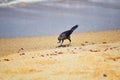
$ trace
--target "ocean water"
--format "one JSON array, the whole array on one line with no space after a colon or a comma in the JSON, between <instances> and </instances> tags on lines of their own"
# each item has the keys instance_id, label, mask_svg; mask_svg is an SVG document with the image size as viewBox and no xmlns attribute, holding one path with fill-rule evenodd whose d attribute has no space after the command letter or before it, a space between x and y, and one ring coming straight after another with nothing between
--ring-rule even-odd
<instances>
[{"instance_id":1,"label":"ocean water","mask_svg":"<svg viewBox=\"0 0 120 80\"><path fill-rule=\"evenodd\" d=\"M107 30L120 29L120 1L118 0L4 0L0 1L0 37L14 37L31 36L58 35L62 32L69 29L73 26L77 24L79 25L78 29L75 30L75 32L85 32L90 31Z\"/></svg>"}]
</instances>

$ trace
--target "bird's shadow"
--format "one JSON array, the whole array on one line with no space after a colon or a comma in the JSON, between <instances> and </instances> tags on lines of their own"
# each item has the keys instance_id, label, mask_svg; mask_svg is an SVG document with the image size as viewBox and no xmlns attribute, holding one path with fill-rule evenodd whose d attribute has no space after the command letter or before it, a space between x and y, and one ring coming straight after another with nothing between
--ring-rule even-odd
<instances>
[{"instance_id":1,"label":"bird's shadow","mask_svg":"<svg viewBox=\"0 0 120 80\"><path fill-rule=\"evenodd\" d=\"M65 47L68 47L72 45L69 44L63 44L65 45L60 45L55 48Z\"/></svg>"}]
</instances>

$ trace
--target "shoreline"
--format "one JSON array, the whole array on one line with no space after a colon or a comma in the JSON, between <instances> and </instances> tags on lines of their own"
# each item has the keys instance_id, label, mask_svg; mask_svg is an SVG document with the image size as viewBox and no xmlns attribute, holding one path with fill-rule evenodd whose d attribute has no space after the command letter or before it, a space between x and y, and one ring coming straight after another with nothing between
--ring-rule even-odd
<instances>
[{"instance_id":1,"label":"shoreline","mask_svg":"<svg viewBox=\"0 0 120 80\"><path fill-rule=\"evenodd\" d=\"M31 51L34 50L32 51L39 50L46 50L53 49L60 44L57 44L57 39L58 35L53 35L55 36L42 36L28 37L12 38L0 38L0 56L4 56L10 54L18 52L19 49L24 48L26 52L27 51ZM80 46L85 45L97 44L101 44L105 42L108 43L117 42L117 41L119 42L120 41L119 37L120 37L118 34L120 34L120 30L108 30L104 31L99 31L83 33L74 33L71 35L72 43L72 45L71 43L72 47ZM69 41L65 40L64 44L67 44L68 42Z\"/></svg>"},{"instance_id":2,"label":"shoreline","mask_svg":"<svg viewBox=\"0 0 120 80\"><path fill-rule=\"evenodd\" d=\"M60 33L56 34L52 34L48 35L39 35L27 36L17 36L9 37L11 36L6 37L2 37L1 35L0 39L10 39L15 38L13 39L18 38L29 38L42 37L46 37L55 36L59 36ZM73 34L77 34L88 33L93 33L100 32L104 32L108 31L106 32L111 31L119 31L120 29L112 29L108 30L97 30L91 31L87 31L75 32L77 31L73 32Z\"/></svg>"}]
</instances>

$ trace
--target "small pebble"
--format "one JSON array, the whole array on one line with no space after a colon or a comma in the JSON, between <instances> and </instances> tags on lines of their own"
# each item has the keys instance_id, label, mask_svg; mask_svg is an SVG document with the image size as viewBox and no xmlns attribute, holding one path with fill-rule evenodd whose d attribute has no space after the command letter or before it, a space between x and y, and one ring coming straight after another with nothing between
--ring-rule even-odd
<instances>
[{"instance_id":1,"label":"small pebble","mask_svg":"<svg viewBox=\"0 0 120 80\"><path fill-rule=\"evenodd\" d=\"M78 48L73 48L76 49Z\"/></svg>"},{"instance_id":2,"label":"small pebble","mask_svg":"<svg viewBox=\"0 0 120 80\"><path fill-rule=\"evenodd\" d=\"M57 51L54 52L57 53Z\"/></svg>"},{"instance_id":3,"label":"small pebble","mask_svg":"<svg viewBox=\"0 0 120 80\"><path fill-rule=\"evenodd\" d=\"M88 41L85 41L85 43L88 43Z\"/></svg>"},{"instance_id":4,"label":"small pebble","mask_svg":"<svg viewBox=\"0 0 120 80\"><path fill-rule=\"evenodd\" d=\"M49 56L49 54L45 54L48 56Z\"/></svg>"},{"instance_id":5,"label":"small pebble","mask_svg":"<svg viewBox=\"0 0 120 80\"><path fill-rule=\"evenodd\" d=\"M105 77L107 77L107 75L105 74L102 75Z\"/></svg>"},{"instance_id":6,"label":"small pebble","mask_svg":"<svg viewBox=\"0 0 120 80\"><path fill-rule=\"evenodd\" d=\"M83 46L85 46L85 44L80 44Z\"/></svg>"},{"instance_id":7,"label":"small pebble","mask_svg":"<svg viewBox=\"0 0 120 80\"><path fill-rule=\"evenodd\" d=\"M32 58L34 58L33 56Z\"/></svg>"},{"instance_id":8,"label":"small pebble","mask_svg":"<svg viewBox=\"0 0 120 80\"><path fill-rule=\"evenodd\" d=\"M63 54L63 52L58 52L58 54Z\"/></svg>"},{"instance_id":9,"label":"small pebble","mask_svg":"<svg viewBox=\"0 0 120 80\"><path fill-rule=\"evenodd\" d=\"M106 44L108 42L103 42L101 43Z\"/></svg>"},{"instance_id":10,"label":"small pebble","mask_svg":"<svg viewBox=\"0 0 120 80\"><path fill-rule=\"evenodd\" d=\"M21 48L21 50L24 50L24 48Z\"/></svg>"},{"instance_id":11,"label":"small pebble","mask_svg":"<svg viewBox=\"0 0 120 80\"><path fill-rule=\"evenodd\" d=\"M41 55L41 57L44 57L44 55Z\"/></svg>"}]
</instances>

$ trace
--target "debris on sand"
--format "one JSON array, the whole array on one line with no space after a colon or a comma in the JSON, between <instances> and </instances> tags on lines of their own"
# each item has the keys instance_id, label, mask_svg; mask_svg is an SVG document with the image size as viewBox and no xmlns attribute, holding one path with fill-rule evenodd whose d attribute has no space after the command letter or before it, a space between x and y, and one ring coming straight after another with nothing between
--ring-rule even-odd
<instances>
[{"instance_id":1,"label":"debris on sand","mask_svg":"<svg viewBox=\"0 0 120 80\"><path fill-rule=\"evenodd\" d=\"M53 56L56 56L58 54L53 54L55 53L49 55Z\"/></svg>"},{"instance_id":2,"label":"debris on sand","mask_svg":"<svg viewBox=\"0 0 120 80\"><path fill-rule=\"evenodd\" d=\"M106 44L108 42L103 42L101 43Z\"/></svg>"},{"instance_id":3,"label":"debris on sand","mask_svg":"<svg viewBox=\"0 0 120 80\"><path fill-rule=\"evenodd\" d=\"M88 43L88 41L85 41L85 43Z\"/></svg>"},{"instance_id":4,"label":"debris on sand","mask_svg":"<svg viewBox=\"0 0 120 80\"><path fill-rule=\"evenodd\" d=\"M107 51L109 49L107 48L103 51Z\"/></svg>"},{"instance_id":5,"label":"debris on sand","mask_svg":"<svg viewBox=\"0 0 120 80\"><path fill-rule=\"evenodd\" d=\"M24 48L20 48L18 51L18 53L25 51L24 50Z\"/></svg>"},{"instance_id":6,"label":"debris on sand","mask_svg":"<svg viewBox=\"0 0 120 80\"><path fill-rule=\"evenodd\" d=\"M116 48L118 47L110 47L112 48L107 48L103 51L112 50Z\"/></svg>"},{"instance_id":7,"label":"debris on sand","mask_svg":"<svg viewBox=\"0 0 120 80\"><path fill-rule=\"evenodd\" d=\"M57 53L57 51L54 52Z\"/></svg>"},{"instance_id":8,"label":"debris on sand","mask_svg":"<svg viewBox=\"0 0 120 80\"><path fill-rule=\"evenodd\" d=\"M110 50L117 48L119 47L111 47Z\"/></svg>"},{"instance_id":9,"label":"debris on sand","mask_svg":"<svg viewBox=\"0 0 120 80\"><path fill-rule=\"evenodd\" d=\"M49 56L49 54L46 54L46 56Z\"/></svg>"},{"instance_id":10,"label":"debris on sand","mask_svg":"<svg viewBox=\"0 0 120 80\"><path fill-rule=\"evenodd\" d=\"M88 51L93 52L100 52L100 50L93 50L91 49Z\"/></svg>"},{"instance_id":11,"label":"debris on sand","mask_svg":"<svg viewBox=\"0 0 120 80\"><path fill-rule=\"evenodd\" d=\"M72 49L72 53L75 54L76 52L75 53Z\"/></svg>"},{"instance_id":12,"label":"debris on sand","mask_svg":"<svg viewBox=\"0 0 120 80\"><path fill-rule=\"evenodd\" d=\"M63 52L58 52L58 54L63 54Z\"/></svg>"},{"instance_id":13,"label":"debris on sand","mask_svg":"<svg viewBox=\"0 0 120 80\"><path fill-rule=\"evenodd\" d=\"M25 53L21 53L20 56L25 55Z\"/></svg>"},{"instance_id":14,"label":"debris on sand","mask_svg":"<svg viewBox=\"0 0 120 80\"><path fill-rule=\"evenodd\" d=\"M76 49L78 48L73 48Z\"/></svg>"},{"instance_id":15,"label":"debris on sand","mask_svg":"<svg viewBox=\"0 0 120 80\"><path fill-rule=\"evenodd\" d=\"M32 58L34 58L33 56Z\"/></svg>"},{"instance_id":16,"label":"debris on sand","mask_svg":"<svg viewBox=\"0 0 120 80\"><path fill-rule=\"evenodd\" d=\"M4 61L11 61L8 59L4 59Z\"/></svg>"},{"instance_id":17,"label":"debris on sand","mask_svg":"<svg viewBox=\"0 0 120 80\"><path fill-rule=\"evenodd\" d=\"M21 50L24 50L24 48L21 48Z\"/></svg>"},{"instance_id":18,"label":"debris on sand","mask_svg":"<svg viewBox=\"0 0 120 80\"><path fill-rule=\"evenodd\" d=\"M85 46L86 45L82 43L81 46Z\"/></svg>"},{"instance_id":19,"label":"debris on sand","mask_svg":"<svg viewBox=\"0 0 120 80\"><path fill-rule=\"evenodd\" d=\"M110 60L116 61L116 60L120 59L119 55L118 57L113 57L107 58Z\"/></svg>"},{"instance_id":20,"label":"debris on sand","mask_svg":"<svg viewBox=\"0 0 120 80\"><path fill-rule=\"evenodd\" d=\"M90 44L94 45L96 43L93 42Z\"/></svg>"},{"instance_id":21,"label":"debris on sand","mask_svg":"<svg viewBox=\"0 0 120 80\"><path fill-rule=\"evenodd\" d=\"M103 74L103 77L107 77L107 75L105 74Z\"/></svg>"},{"instance_id":22,"label":"debris on sand","mask_svg":"<svg viewBox=\"0 0 120 80\"><path fill-rule=\"evenodd\" d=\"M44 57L44 55L41 55L41 57Z\"/></svg>"}]
</instances>

